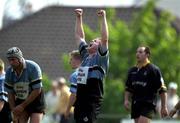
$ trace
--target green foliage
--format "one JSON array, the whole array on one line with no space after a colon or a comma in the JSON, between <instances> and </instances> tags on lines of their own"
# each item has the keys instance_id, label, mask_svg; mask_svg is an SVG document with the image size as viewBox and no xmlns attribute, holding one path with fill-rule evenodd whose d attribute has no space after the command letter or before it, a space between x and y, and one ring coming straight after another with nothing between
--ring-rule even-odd
<instances>
[{"instance_id":1,"label":"green foliage","mask_svg":"<svg viewBox=\"0 0 180 123\"><path fill-rule=\"evenodd\" d=\"M154 12L155 8L155 4L153 0L150 0L144 8L142 8L141 12L137 13L136 14L130 25L129 25L118 18L115 13L115 9L107 9L107 16L110 36L109 39L110 61L110 67L105 86L105 97L103 107L103 112L108 113L119 113L123 115L127 113L124 109L123 105L123 101L124 83L126 79L127 70L132 66L136 64L135 57L136 50L139 45L146 45L150 47L152 52L151 61L155 64L160 67L161 70L166 83L167 85L170 81L174 81L178 83L180 88L180 46L180 37L172 26L171 24L174 19L175 18L166 11L162 11L158 17ZM85 31L87 39L89 40L97 36L99 30L97 31L91 30L86 24ZM177 92L180 94L180 91Z\"/></svg>"},{"instance_id":2,"label":"green foliage","mask_svg":"<svg viewBox=\"0 0 180 123\"><path fill-rule=\"evenodd\" d=\"M105 103L103 105L103 109L102 107L103 112L108 113L116 113L114 114L122 113L122 115L125 111L126 113L125 109L120 107L120 105L123 105L123 98L118 98L120 97L124 97L124 84L122 80L123 79L118 79L114 80L109 78L108 77L107 82L105 85L105 94L104 98L105 96L104 101Z\"/></svg>"},{"instance_id":3,"label":"green foliage","mask_svg":"<svg viewBox=\"0 0 180 123\"><path fill-rule=\"evenodd\" d=\"M47 75L44 73L43 73L42 77L43 87L45 92L49 91L51 86L51 82Z\"/></svg>"},{"instance_id":4,"label":"green foliage","mask_svg":"<svg viewBox=\"0 0 180 123\"><path fill-rule=\"evenodd\" d=\"M64 66L64 68L68 71L72 70L70 65L69 64L69 54L67 53L63 53L62 55L62 59Z\"/></svg>"}]
</instances>

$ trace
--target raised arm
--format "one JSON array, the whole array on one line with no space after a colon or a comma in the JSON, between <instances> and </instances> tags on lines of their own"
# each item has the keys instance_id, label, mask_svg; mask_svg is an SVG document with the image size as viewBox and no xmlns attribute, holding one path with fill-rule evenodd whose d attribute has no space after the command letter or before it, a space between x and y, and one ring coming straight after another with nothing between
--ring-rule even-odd
<instances>
[{"instance_id":1,"label":"raised arm","mask_svg":"<svg viewBox=\"0 0 180 123\"><path fill-rule=\"evenodd\" d=\"M75 32L75 39L78 46L79 46L80 43L82 39L85 39L85 36L83 26L82 18L83 10L81 9L75 9L76 17Z\"/></svg>"},{"instance_id":2,"label":"raised arm","mask_svg":"<svg viewBox=\"0 0 180 123\"><path fill-rule=\"evenodd\" d=\"M98 15L101 19L101 44L107 47L108 49L108 44L109 34L107 22L106 18L106 14L105 10L100 10L99 12L98 10Z\"/></svg>"}]
</instances>

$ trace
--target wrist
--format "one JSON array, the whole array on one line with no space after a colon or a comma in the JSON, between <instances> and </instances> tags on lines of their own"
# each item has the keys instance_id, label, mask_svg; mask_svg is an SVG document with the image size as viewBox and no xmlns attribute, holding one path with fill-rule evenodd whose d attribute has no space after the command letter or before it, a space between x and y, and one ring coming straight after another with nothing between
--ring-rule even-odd
<instances>
[{"instance_id":1,"label":"wrist","mask_svg":"<svg viewBox=\"0 0 180 123\"><path fill-rule=\"evenodd\" d=\"M26 103L22 103L22 104L19 105L24 109L26 107Z\"/></svg>"},{"instance_id":2,"label":"wrist","mask_svg":"<svg viewBox=\"0 0 180 123\"><path fill-rule=\"evenodd\" d=\"M168 108L165 106L161 106L162 109Z\"/></svg>"}]
</instances>

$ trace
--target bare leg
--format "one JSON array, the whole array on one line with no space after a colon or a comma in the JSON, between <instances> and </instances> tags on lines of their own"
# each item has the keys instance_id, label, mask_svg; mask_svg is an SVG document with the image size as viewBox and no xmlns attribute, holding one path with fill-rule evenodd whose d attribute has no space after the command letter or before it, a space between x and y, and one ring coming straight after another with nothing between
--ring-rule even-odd
<instances>
[{"instance_id":1,"label":"bare leg","mask_svg":"<svg viewBox=\"0 0 180 123\"><path fill-rule=\"evenodd\" d=\"M43 117L43 113L32 113L30 117L30 123L41 123Z\"/></svg>"},{"instance_id":2,"label":"bare leg","mask_svg":"<svg viewBox=\"0 0 180 123\"><path fill-rule=\"evenodd\" d=\"M29 118L29 115L25 110L18 119L18 123L27 123Z\"/></svg>"},{"instance_id":3,"label":"bare leg","mask_svg":"<svg viewBox=\"0 0 180 123\"><path fill-rule=\"evenodd\" d=\"M150 123L151 120L149 118L142 116L140 116L138 122L139 123Z\"/></svg>"},{"instance_id":4,"label":"bare leg","mask_svg":"<svg viewBox=\"0 0 180 123\"><path fill-rule=\"evenodd\" d=\"M134 119L134 123L138 123L139 118L135 118L137 119Z\"/></svg>"}]
</instances>

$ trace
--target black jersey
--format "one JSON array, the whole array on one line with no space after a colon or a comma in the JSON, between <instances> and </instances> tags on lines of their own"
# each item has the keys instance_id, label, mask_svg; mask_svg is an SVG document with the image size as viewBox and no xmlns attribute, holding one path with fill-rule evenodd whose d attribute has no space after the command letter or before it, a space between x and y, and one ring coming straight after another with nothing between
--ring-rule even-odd
<instances>
[{"instance_id":1,"label":"black jersey","mask_svg":"<svg viewBox=\"0 0 180 123\"><path fill-rule=\"evenodd\" d=\"M149 102L154 104L155 106L156 102L157 92L162 93L160 92L164 92L167 90L164 84L164 81L161 73L159 68L153 64L149 63L148 64L144 66L140 69L137 67L132 67L128 72L128 77L126 83L126 90L132 93L132 100L134 101Z\"/></svg>"}]
</instances>

